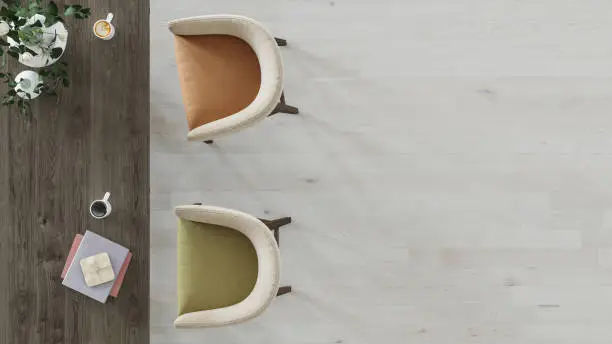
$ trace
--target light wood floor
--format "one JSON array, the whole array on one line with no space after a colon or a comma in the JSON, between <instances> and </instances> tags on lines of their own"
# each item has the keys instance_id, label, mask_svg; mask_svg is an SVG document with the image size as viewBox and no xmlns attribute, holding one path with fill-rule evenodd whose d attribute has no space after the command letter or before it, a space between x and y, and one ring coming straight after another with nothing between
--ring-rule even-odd
<instances>
[{"instance_id":1,"label":"light wood floor","mask_svg":"<svg viewBox=\"0 0 612 344\"><path fill-rule=\"evenodd\" d=\"M237 1L153 0L151 6L151 120L151 244L151 343L250 343L254 344L377 343L487 343L574 344L609 343L612 339L612 48L612 4L606 1L354 0ZM294 216L295 223L282 230L283 281L294 286L295 292L278 300L262 317L236 327L191 331L172 329L175 312L175 220L171 210L174 205L196 201L240 209L261 216ZM176 17L212 13L238 13L256 18L290 43L283 49L287 102L300 107L300 116L278 115L247 131L219 140L214 148L185 141L186 122L182 108L170 33L165 22Z\"/></svg>"}]
</instances>

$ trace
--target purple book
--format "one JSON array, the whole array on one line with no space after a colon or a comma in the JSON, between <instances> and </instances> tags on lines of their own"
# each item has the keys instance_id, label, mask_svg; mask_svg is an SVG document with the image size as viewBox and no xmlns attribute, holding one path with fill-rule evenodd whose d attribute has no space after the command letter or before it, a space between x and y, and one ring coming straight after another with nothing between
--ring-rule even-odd
<instances>
[{"instance_id":1,"label":"purple book","mask_svg":"<svg viewBox=\"0 0 612 344\"><path fill-rule=\"evenodd\" d=\"M132 257L132 253L130 251L123 264L121 269L115 280L112 288L110 294L110 296L117 298L120 290ZM82 234L76 234L71 247L62 272L61 277L62 281L64 279L67 273L69 268L73 262L74 256L79 247L82 240L83 236Z\"/></svg>"},{"instance_id":2,"label":"purple book","mask_svg":"<svg viewBox=\"0 0 612 344\"><path fill-rule=\"evenodd\" d=\"M84 258L104 252L108 253L115 276L118 276L129 252L128 249L105 238L97 234L87 230L83 237L80 245L74 256L73 261L68 270L62 284L74 290L90 297L102 303L105 303L115 282L111 281L94 287L88 287L85 281L79 262Z\"/></svg>"}]
</instances>

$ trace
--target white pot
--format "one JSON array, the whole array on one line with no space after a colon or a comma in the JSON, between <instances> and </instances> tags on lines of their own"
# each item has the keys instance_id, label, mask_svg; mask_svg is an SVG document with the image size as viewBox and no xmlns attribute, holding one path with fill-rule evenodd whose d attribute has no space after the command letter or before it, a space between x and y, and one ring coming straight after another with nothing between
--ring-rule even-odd
<instances>
[{"instance_id":1,"label":"white pot","mask_svg":"<svg viewBox=\"0 0 612 344\"><path fill-rule=\"evenodd\" d=\"M52 58L47 54L43 54L41 48L36 46L29 46L27 47L37 53L37 55L32 57L30 54L22 54L19 58L19 62L27 66L34 68L39 68L51 65L61 58L61 54L58 58ZM43 39L48 42L57 34L57 38L50 48L62 48L62 56L66 48L68 33L63 23L62 22L58 22L48 27L43 27ZM44 25L46 18L42 15L36 14L27 20L26 26L40 20ZM19 44L9 37L7 37L7 41L12 47Z\"/></svg>"},{"instance_id":2,"label":"white pot","mask_svg":"<svg viewBox=\"0 0 612 344\"><path fill-rule=\"evenodd\" d=\"M9 32L10 28L9 24L8 23L4 21L0 21L0 36L4 37Z\"/></svg>"},{"instance_id":3,"label":"white pot","mask_svg":"<svg viewBox=\"0 0 612 344\"><path fill-rule=\"evenodd\" d=\"M40 91L36 91L36 87L43 83L38 73L30 70L26 70L18 74L15 78L15 82L17 82L17 85L14 89L19 97L23 98L27 98L26 94L29 94L31 100L32 99L36 98L40 95Z\"/></svg>"}]
</instances>

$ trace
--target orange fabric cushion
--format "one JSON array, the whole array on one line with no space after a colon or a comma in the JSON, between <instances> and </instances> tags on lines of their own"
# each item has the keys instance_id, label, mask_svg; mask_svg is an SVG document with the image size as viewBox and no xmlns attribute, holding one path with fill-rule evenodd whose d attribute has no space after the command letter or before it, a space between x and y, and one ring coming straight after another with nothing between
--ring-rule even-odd
<instances>
[{"instance_id":1,"label":"orange fabric cushion","mask_svg":"<svg viewBox=\"0 0 612 344\"><path fill-rule=\"evenodd\" d=\"M175 43L178 71L188 123L190 130L202 125L234 114L247 107L255 98L259 90L261 81L261 73L258 58L250 46L243 40L234 36L226 35L192 35L188 36L175 36Z\"/></svg>"}]
</instances>

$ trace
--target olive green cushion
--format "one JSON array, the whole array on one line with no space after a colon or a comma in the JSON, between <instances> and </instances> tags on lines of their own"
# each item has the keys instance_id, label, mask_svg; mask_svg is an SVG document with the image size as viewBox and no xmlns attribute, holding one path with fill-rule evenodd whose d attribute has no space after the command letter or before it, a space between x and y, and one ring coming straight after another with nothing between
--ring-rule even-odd
<instances>
[{"instance_id":1,"label":"olive green cushion","mask_svg":"<svg viewBox=\"0 0 612 344\"><path fill-rule=\"evenodd\" d=\"M258 269L257 255L251 242L245 235L231 228L220 226L189 221L180 218L178 232L178 296L179 314L225 307L236 304L245 299L250 293L255 285Z\"/></svg>"}]
</instances>

